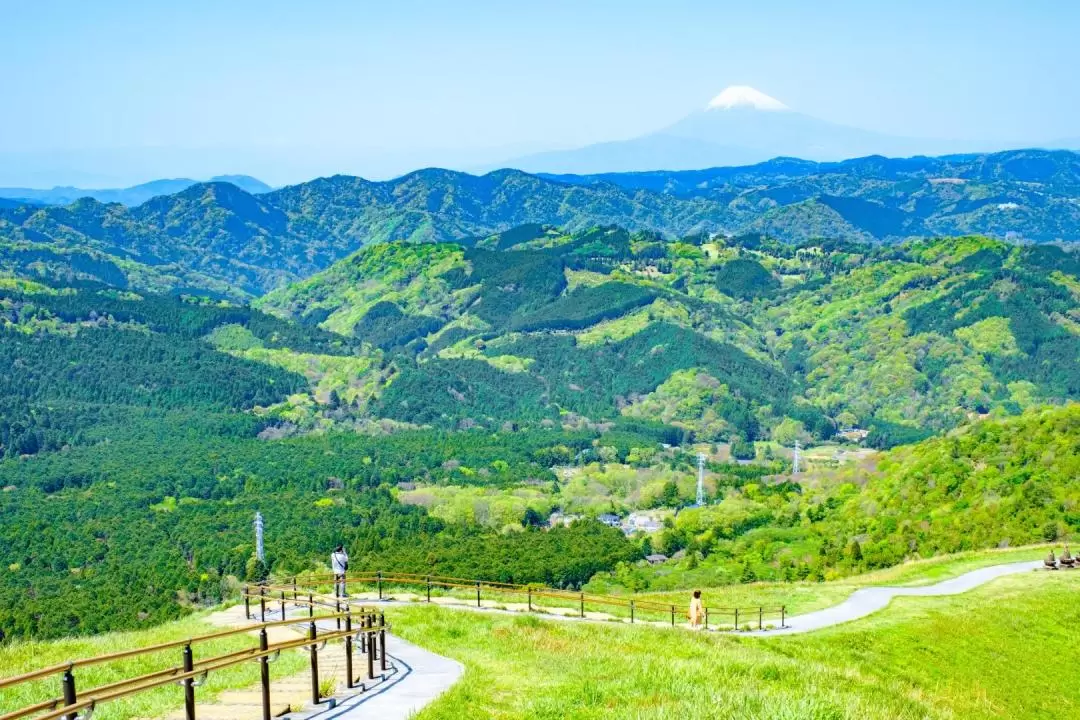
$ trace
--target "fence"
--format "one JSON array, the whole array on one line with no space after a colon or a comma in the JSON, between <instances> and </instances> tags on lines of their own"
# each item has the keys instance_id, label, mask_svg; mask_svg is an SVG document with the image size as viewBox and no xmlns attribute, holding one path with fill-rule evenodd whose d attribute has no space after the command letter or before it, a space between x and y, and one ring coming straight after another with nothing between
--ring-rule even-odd
<instances>
[{"instance_id":1,"label":"fence","mask_svg":"<svg viewBox=\"0 0 1080 720\"><path fill-rule=\"evenodd\" d=\"M246 619L259 618L255 624L191 638L74 661L0 680L0 690L59 675L61 695L0 715L0 720L89 720L99 705L175 683L183 687L186 720L196 720L195 691L211 672L250 661L259 661L263 720L271 720L269 665L285 650L306 650L310 653L311 703L321 703L318 657L330 641L342 640L345 645L346 687L353 690L360 680L354 676L354 642L366 659L366 677L374 680L376 661L382 673L387 672L386 633L389 628L381 611L353 605L353 601L315 591L319 586L332 586L335 576L318 574L291 578L288 582L244 588L242 595ZM504 599L514 597L524 601L528 611L544 611L544 605L571 609L584 618L589 609L603 608L609 614L630 622L663 622L675 626L680 613L676 604L616 596L596 595L536 586L427 575L378 571L347 575L346 587L369 586L382 601L395 588L415 588L431 603L433 591L468 596L481 608L484 593ZM182 664L78 692L75 671L79 668L170 650L180 650ZM738 608L704 607L704 626L711 629L767 629L766 621L779 620L780 628L786 625L786 606ZM258 646L196 661L193 648L208 641L258 630ZM306 625L307 637L270 644L268 628ZM308 608L307 618L285 618L289 606ZM281 620L266 621L268 609L272 616L275 608L281 613ZM317 623L333 621L334 629L320 631ZM315 611L328 609L333 612L317 615Z\"/></svg>"},{"instance_id":2,"label":"fence","mask_svg":"<svg viewBox=\"0 0 1080 720\"><path fill-rule=\"evenodd\" d=\"M665 621L674 626L684 614L678 605L630 597L591 594L536 586L410 573L376 571L348 574L345 587L370 587L382 601L393 588L416 590L430 603L433 591L441 591L460 596L468 593L470 600L474 595L477 608L482 605L483 595L524 600L528 612L543 609L534 601L541 600L550 606L575 609L580 617L585 617L588 610L601 610L632 623L646 621ZM706 629L763 630L769 627L786 627L787 606L707 607L703 608L703 622ZM302 577L302 585L329 586L333 581L333 575L317 574ZM272 586L277 591L295 591L301 578L292 578L287 584Z\"/></svg>"},{"instance_id":3,"label":"fence","mask_svg":"<svg viewBox=\"0 0 1080 720\"><path fill-rule=\"evenodd\" d=\"M0 690L59 675L61 695L2 715L0 720L16 720L33 716L35 720L89 720L99 705L174 683L183 687L186 720L196 720L195 689L204 683L208 673L253 660L259 661L263 720L271 720L269 666L283 651L295 649L306 650L310 653L311 702L316 705L323 699L320 695L318 656L330 641L341 640L345 643L346 685L351 689L359 683L353 672L354 641L358 643L367 663L367 679L375 679L375 659L379 660L381 673L388 671L385 644L387 626L383 613L375 610L347 608L345 612L317 615L314 609L328 606L325 601L298 595L291 598L279 597L282 620L265 622L267 602L270 598L264 586L252 592L246 587L243 593L246 617L252 619L252 600L257 601L263 622L196 637L74 661L7 678L0 678ZM177 649L182 653L180 665L78 692L75 672L78 668ZM193 648L203 642L253 631L259 631L258 646L195 661ZM307 637L270 644L266 633L269 628L307 624ZM288 619L284 617L286 603L309 608L307 619ZM335 621L337 629L320 631L317 622Z\"/></svg>"}]
</instances>

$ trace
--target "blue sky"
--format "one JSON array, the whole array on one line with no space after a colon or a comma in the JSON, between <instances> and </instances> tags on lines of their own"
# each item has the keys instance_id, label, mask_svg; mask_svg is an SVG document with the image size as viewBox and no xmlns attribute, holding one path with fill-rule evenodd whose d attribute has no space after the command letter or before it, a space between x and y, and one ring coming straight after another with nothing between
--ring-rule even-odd
<instances>
[{"instance_id":1,"label":"blue sky","mask_svg":"<svg viewBox=\"0 0 1080 720\"><path fill-rule=\"evenodd\" d=\"M633 136L665 126L704 104L728 84L750 84L800 111L828 120L893 134L1033 143L1080 135L1080 3L941 0L934 2L640 2L636 0L520 3L476 1L375 3L362 1L80 2L0 0L5 32L0 48L0 185L90 181L125 183L163 176L250 172L277 184L335 171L380 176L396 165L485 163L535 149L559 148Z\"/></svg>"}]
</instances>

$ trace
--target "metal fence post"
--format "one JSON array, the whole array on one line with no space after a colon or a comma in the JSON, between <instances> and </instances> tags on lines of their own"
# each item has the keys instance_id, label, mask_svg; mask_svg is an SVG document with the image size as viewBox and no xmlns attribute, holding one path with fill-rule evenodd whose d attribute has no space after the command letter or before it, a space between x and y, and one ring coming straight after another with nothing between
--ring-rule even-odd
<instances>
[{"instance_id":1,"label":"metal fence post","mask_svg":"<svg viewBox=\"0 0 1080 720\"><path fill-rule=\"evenodd\" d=\"M249 588L246 584L243 589L245 612L245 618L248 620L251 620L250 605Z\"/></svg>"},{"instance_id":2,"label":"metal fence post","mask_svg":"<svg viewBox=\"0 0 1080 720\"><path fill-rule=\"evenodd\" d=\"M704 607L704 613L705 629L708 630L709 626L709 611L708 607Z\"/></svg>"},{"instance_id":3,"label":"metal fence post","mask_svg":"<svg viewBox=\"0 0 1080 720\"><path fill-rule=\"evenodd\" d=\"M311 622L309 626L309 632L308 637L311 642L310 649L311 680L312 698L312 702L317 705L320 701L317 648L316 643L317 635L317 631L315 622Z\"/></svg>"},{"instance_id":4,"label":"metal fence post","mask_svg":"<svg viewBox=\"0 0 1080 720\"><path fill-rule=\"evenodd\" d=\"M763 629L763 608L759 606L759 631Z\"/></svg>"},{"instance_id":5,"label":"metal fence post","mask_svg":"<svg viewBox=\"0 0 1080 720\"><path fill-rule=\"evenodd\" d=\"M336 620L336 629L340 631L342 626L341 609L341 604L339 599L335 599L335 614L337 615Z\"/></svg>"},{"instance_id":6,"label":"metal fence post","mask_svg":"<svg viewBox=\"0 0 1080 720\"><path fill-rule=\"evenodd\" d=\"M427 578L427 602L430 603L431 601L431 589L432 587L430 575Z\"/></svg>"},{"instance_id":7,"label":"metal fence post","mask_svg":"<svg viewBox=\"0 0 1080 720\"><path fill-rule=\"evenodd\" d=\"M527 590L528 612L532 612L533 609L532 604L532 591L530 586Z\"/></svg>"},{"instance_id":8,"label":"metal fence post","mask_svg":"<svg viewBox=\"0 0 1080 720\"><path fill-rule=\"evenodd\" d=\"M266 590L265 586L260 587L260 604L261 622L265 623L266 621L265 615L266 611Z\"/></svg>"},{"instance_id":9,"label":"metal fence post","mask_svg":"<svg viewBox=\"0 0 1080 720\"><path fill-rule=\"evenodd\" d=\"M270 691L269 657L264 654L260 659L260 672L262 703L262 720L271 720ZM268 635L265 627L263 627L260 632L259 640L260 644L260 651L265 653L268 650Z\"/></svg>"},{"instance_id":10,"label":"metal fence post","mask_svg":"<svg viewBox=\"0 0 1080 720\"><path fill-rule=\"evenodd\" d=\"M378 571L377 572L378 596L380 602L383 598L382 570Z\"/></svg>"},{"instance_id":11,"label":"metal fence post","mask_svg":"<svg viewBox=\"0 0 1080 720\"><path fill-rule=\"evenodd\" d=\"M671 605L671 624L674 628L675 624L675 605Z\"/></svg>"},{"instance_id":12,"label":"metal fence post","mask_svg":"<svg viewBox=\"0 0 1080 720\"><path fill-rule=\"evenodd\" d=\"M734 630L737 631L739 630L739 609L735 607L734 614Z\"/></svg>"},{"instance_id":13,"label":"metal fence post","mask_svg":"<svg viewBox=\"0 0 1080 720\"><path fill-rule=\"evenodd\" d=\"M786 606L781 606L781 628L786 627Z\"/></svg>"},{"instance_id":14,"label":"metal fence post","mask_svg":"<svg viewBox=\"0 0 1080 720\"><path fill-rule=\"evenodd\" d=\"M284 620L286 616L285 592L283 589L280 594L280 603L281 619Z\"/></svg>"},{"instance_id":15,"label":"metal fence post","mask_svg":"<svg viewBox=\"0 0 1080 720\"><path fill-rule=\"evenodd\" d=\"M387 651L386 642L385 619L384 614L380 613L379 617L380 633L380 645L381 651L380 655L381 669L384 673L387 669Z\"/></svg>"},{"instance_id":16,"label":"metal fence post","mask_svg":"<svg viewBox=\"0 0 1080 720\"><path fill-rule=\"evenodd\" d=\"M347 612L345 619L345 629L347 633L345 640L346 684L347 689L352 689L354 684L353 679L353 646L352 625L351 610Z\"/></svg>"},{"instance_id":17,"label":"metal fence post","mask_svg":"<svg viewBox=\"0 0 1080 720\"><path fill-rule=\"evenodd\" d=\"M477 607L481 607L481 585L479 579L476 583Z\"/></svg>"},{"instance_id":18,"label":"metal fence post","mask_svg":"<svg viewBox=\"0 0 1080 720\"><path fill-rule=\"evenodd\" d=\"M77 697L75 679L73 675L73 665L69 665L65 671L62 678L64 705L67 706L74 705L77 701ZM65 716L65 720L77 720L77 714L73 713Z\"/></svg>"},{"instance_id":19,"label":"metal fence post","mask_svg":"<svg viewBox=\"0 0 1080 720\"><path fill-rule=\"evenodd\" d=\"M635 601L630 599L630 621L632 625L634 623L635 613Z\"/></svg>"},{"instance_id":20,"label":"metal fence post","mask_svg":"<svg viewBox=\"0 0 1080 720\"><path fill-rule=\"evenodd\" d=\"M583 618L585 617L584 602L585 604L583 591L580 595L580 617Z\"/></svg>"},{"instance_id":21,"label":"metal fence post","mask_svg":"<svg viewBox=\"0 0 1080 720\"><path fill-rule=\"evenodd\" d=\"M184 682L185 714L185 720L195 720L195 708L194 681L194 677L189 677ZM192 649L190 643L184 646L183 653L182 667L185 674L193 672L194 668Z\"/></svg>"},{"instance_id":22,"label":"metal fence post","mask_svg":"<svg viewBox=\"0 0 1080 720\"><path fill-rule=\"evenodd\" d=\"M309 611L309 618L314 616L314 610L313 593L309 593L308 603Z\"/></svg>"}]
</instances>

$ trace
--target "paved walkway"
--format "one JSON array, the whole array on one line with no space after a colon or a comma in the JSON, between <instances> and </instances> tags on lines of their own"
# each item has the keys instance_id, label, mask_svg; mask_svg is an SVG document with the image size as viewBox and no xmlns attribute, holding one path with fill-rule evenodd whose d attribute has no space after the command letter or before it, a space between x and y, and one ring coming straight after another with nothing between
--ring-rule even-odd
<instances>
[{"instance_id":1,"label":"paved walkway","mask_svg":"<svg viewBox=\"0 0 1080 720\"><path fill-rule=\"evenodd\" d=\"M998 578L1018 573L1029 572L1042 567L1042 561L1026 561L982 568L932 585L912 587L868 587L857 590L845 601L835 606L819 611L787 618L787 627L764 631L752 631L749 635L768 636L805 633L860 619L886 607L894 597L909 596L938 596L961 594Z\"/></svg>"},{"instance_id":2,"label":"paved walkway","mask_svg":"<svg viewBox=\"0 0 1080 720\"><path fill-rule=\"evenodd\" d=\"M275 716L293 720L356 720L370 718L385 720L406 720L455 684L465 670L460 663L435 654L388 634L388 672L374 681L363 681L366 686L363 691L340 689L333 702L310 707L310 677L306 671L273 680L271 692ZM886 607L894 597L955 595L968 591L1000 577L1035 570L1043 565L1039 560L985 567L933 585L912 587L869 587L857 590L845 601L831 608L788 618L787 627L740 633L764 637L803 633L834 626L862 618ZM256 720L262 715L258 685L241 690L222 692L215 701L198 705L198 720ZM481 608L462 600L443 597L431 599L444 607L474 612L505 614L520 614L529 611L525 605L499 605L486 601ZM571 622L628 622L602 613L587 613L583 619L567 608L544 608L539 618ZM344 677L344 653L329 650L339 644L333 643L320 655L320 675L324 677ZM410 595L379 601L365 595L353 595L352 602L365 605L414 605L423 598ZM247 623L241 605L211 616L212 621L223 626L235 626ZM293 628L273 628L271 642L296 638ZM296 612L299 629L303 630L306 610ZM363 671L363 654L357 653L355 670ZM649 627L671 627L668 623L638 622ZM268 607L267 620L280 619L279 614ZM169 720L183 718L181 711L168 715ZM332 630L332 623L320 622L321 629Z\"/></svg>"},{"instance_id":3,"label":"paved walkway","mask_svg":"<svg viewBox=\"0 0 1080 720\"><path fill-rule=\"evenodd\" d=\"M388 636L387 643L395 671L386 682L369 691L343 699L333 709L320 709L305 713L294 713L287 716L291 720L352 720L378 718L382 720L405 720L434 700L458 680L465 669L461 664L425 650L394 636Z\"/></svg>"},{"instance_id":4,"label":"paved walkway","mask_svg":"<svg viewBox=\"0 0 1080 720\"><path fill-rule=\"evenodd\" d=\"M936 596L961 594L1003 576L1032 571L1042 567L1042 561L1025 561L982 568L932 585L907 587L868 587L857 590L844 602L823 610L787 618L785 627L750 631L738 631L740 635L767 637L809 632L860 619L886 607L895 596ZM448 597L433 598L431 600L444 607L475 612L502 614L518 614L529 611L524 604L514 605L484 601L482 607L478 607L471 601ZM540 608L539 617L557 621L627 623L628 619L600 613L588 613L582 619L575 610L566 608ZM361 600L366 605L391 605L410 606L423 601L421 596L406 594L379 601L374 594L353 595L354 601ZM635 625L658 628L671 627L668 622L644 622L639 620ZM687 623L681 623L675 627L689 629ZM709 629L709 632L735 632Z\"/></svg>"},{"instance_id":5,"label":"paved walkway","mask_svg":"<svg viewBox=\"0 0 1080 720\"><path fill-rule=\"evenodd\" d=\"M274 717L289 720L349 720L377 718L381 720L406 720L454 684L465 670L462 665L387 634L387 673L381 673L379 661L375 662L375 680L366 680L366 657L358 648L354 655L354 674L361 676L359 688L345 689L345 657L343 642L330 642L319 654L320 679L333 681L338 688L331 701L312 708L310 671L306 670L284 677L275 677L271 664L271 712ZM261 685L255 684L244 689L221 691L214 700L197 703L196 716L199 720L262 720ZM290 641L305 633L308 625L306 608L288 612L287 618L296 618L298 625L270 628L267 635L271 643ZM239 627L253 622L244 617L243 604L209 616L208 621L223 627ZM267 606L266 621L283 619L275 603ZM336 621L321 621L316 623L320 631L336 630ZM180 709L165 716L165 720L184 720L184 711ZM258 621L258 611L253 607L254 621Z\"/></svg>"}]
</instances>

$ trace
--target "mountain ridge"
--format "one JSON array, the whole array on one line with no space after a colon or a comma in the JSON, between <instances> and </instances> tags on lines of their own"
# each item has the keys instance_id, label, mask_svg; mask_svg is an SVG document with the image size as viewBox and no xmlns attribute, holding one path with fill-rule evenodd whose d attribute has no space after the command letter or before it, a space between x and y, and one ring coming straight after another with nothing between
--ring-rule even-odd
<instances>
[{"instance_id":1,"label":"mountain ridge","mask_svg":"<svg viewBox=\"0 0 1080 720\"><path fill-rule=\"evenodd\" d=\"M159 195L135 207L83 198L68 206L0 206L0 246L10 252L89 250L181 274L213 277L247 296L257 296L325 268L365 245L382 241L443 242L498 233L528 223L555 225L573 231L605 224L658 233L670 239L696 234L731 236L756 232L794 243L812 238L890 242L916 237L980 234L1001 238L1043 242L1080 240L1080 155L1066 151L1023 150L996 154L894 159L873 156L829 165L782 157L756 166L699 171L544 177L506 168L480 176L436 168L418 170L388 182L338 174L254 196L229 183L198 183L171 195ZM54 258L56 268L65 267L65 258Z\"/></svg>"}]
</instances>

